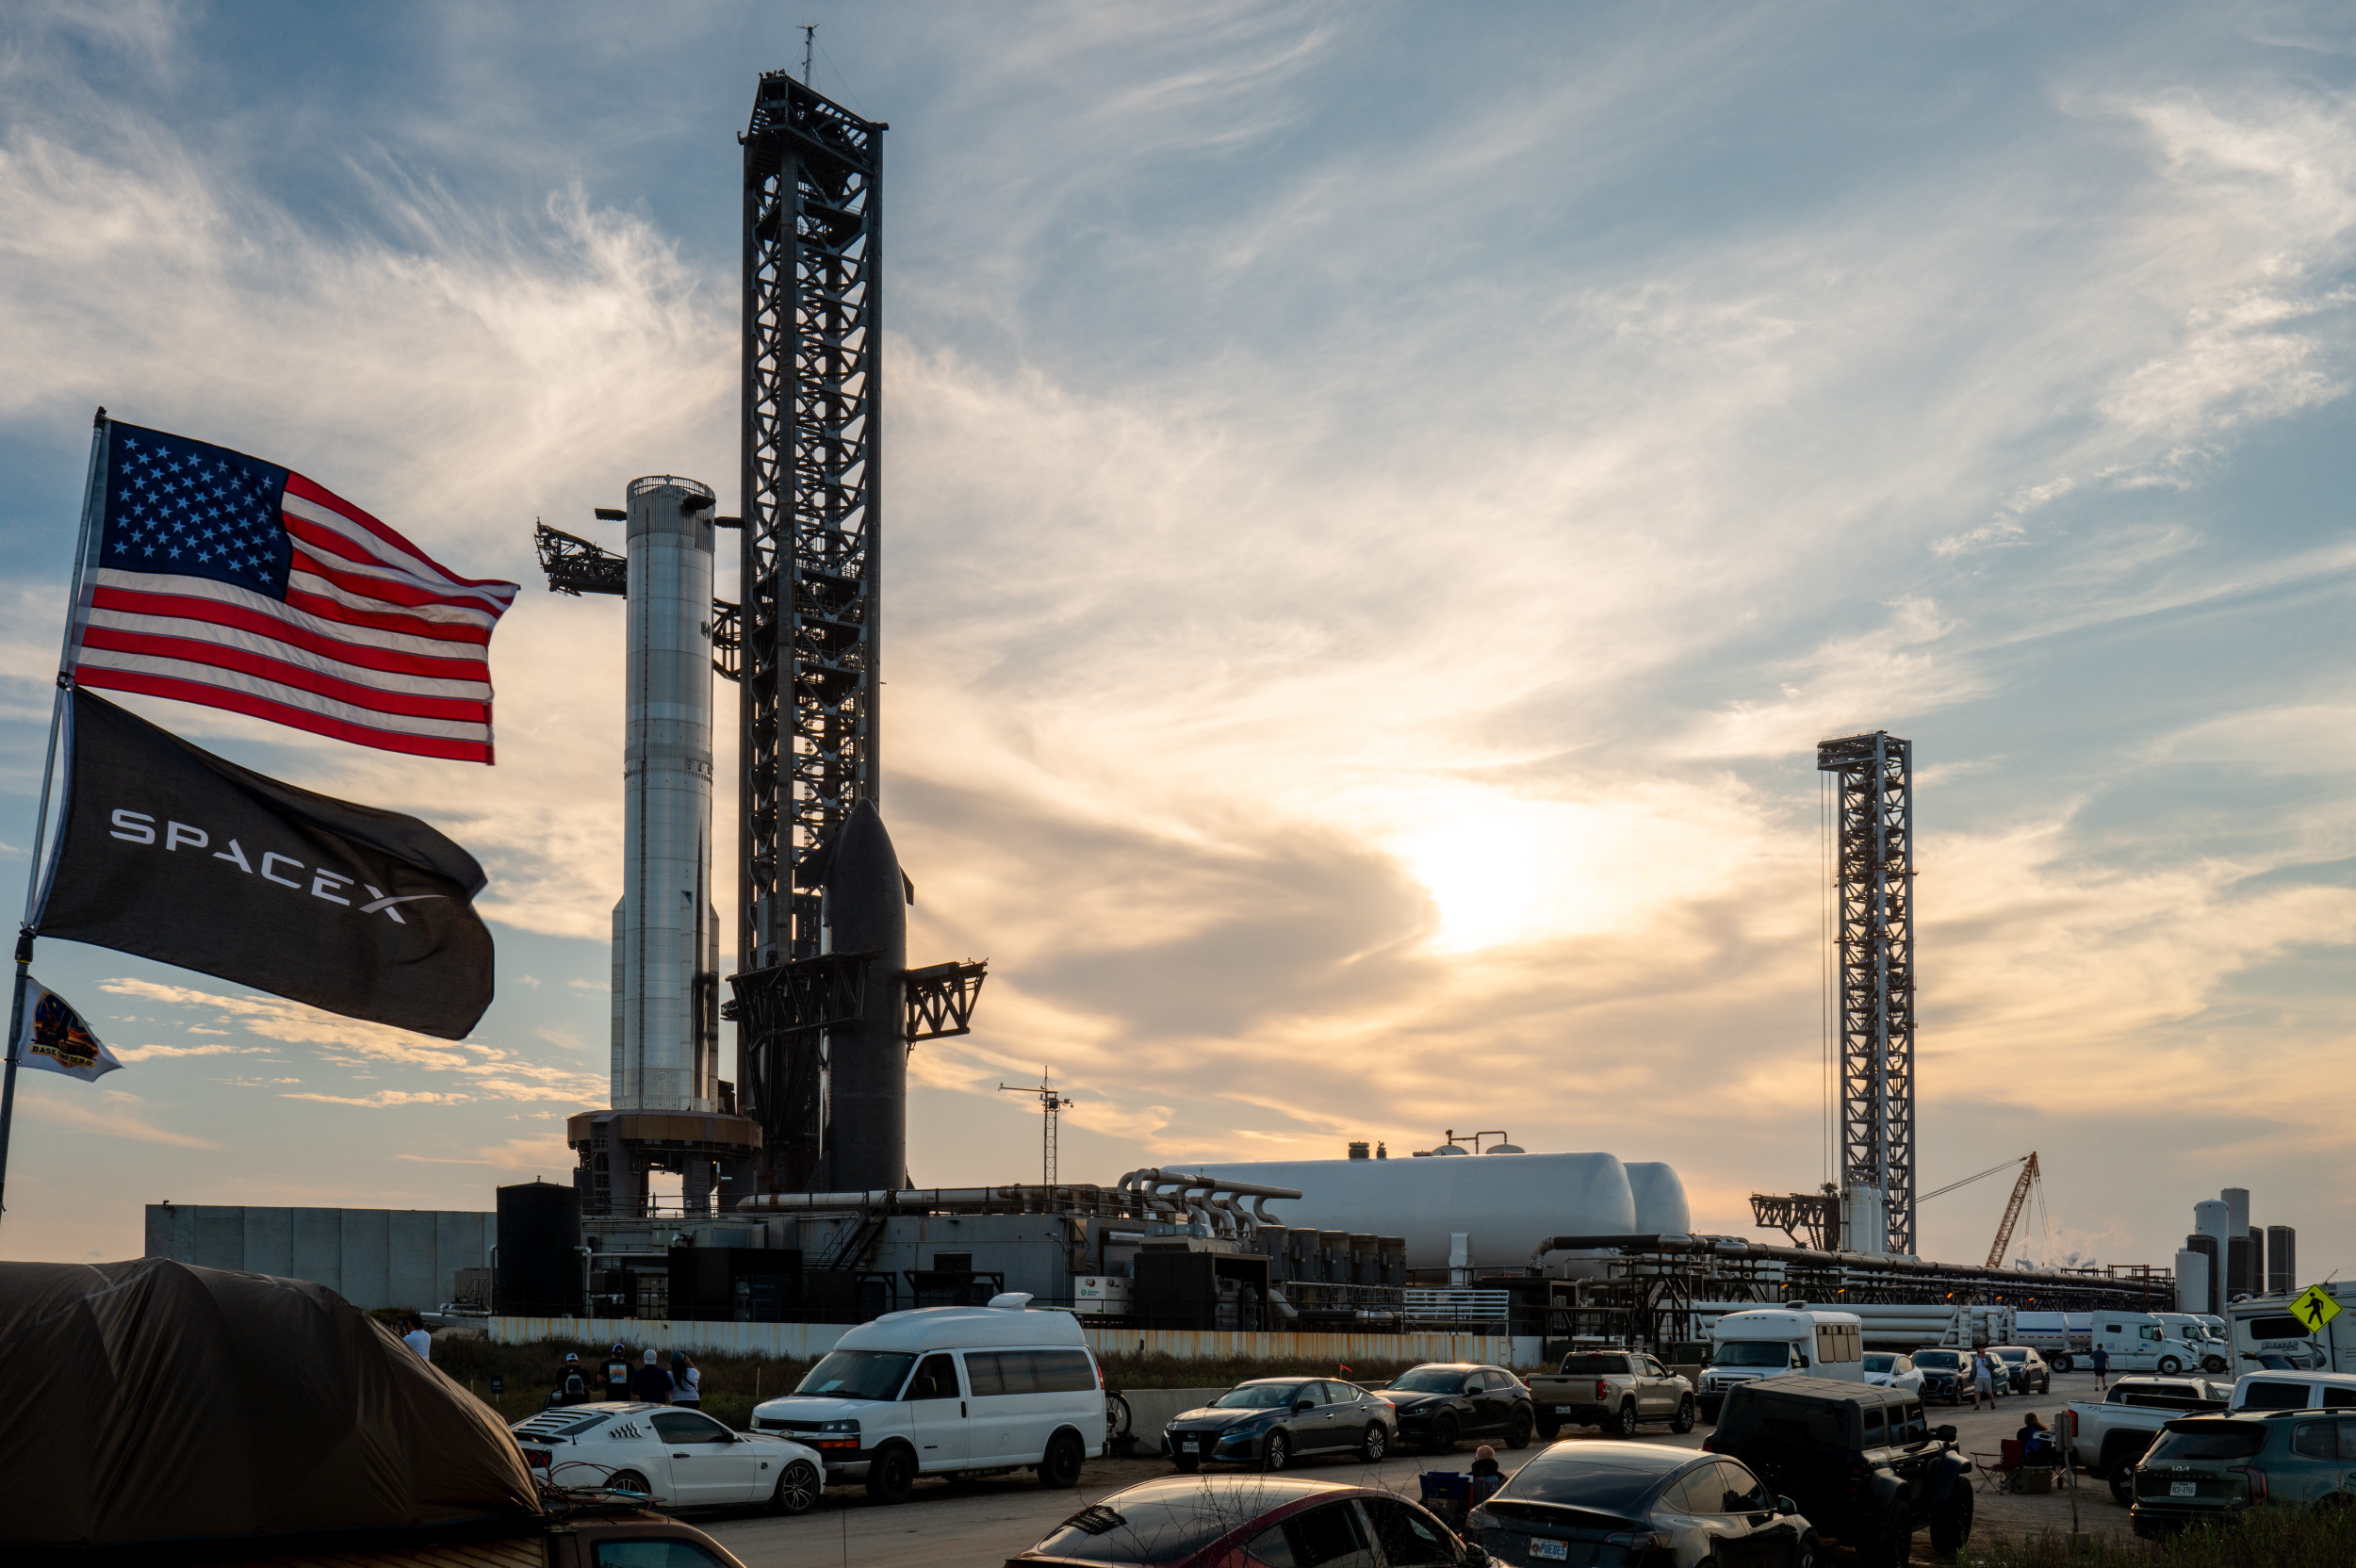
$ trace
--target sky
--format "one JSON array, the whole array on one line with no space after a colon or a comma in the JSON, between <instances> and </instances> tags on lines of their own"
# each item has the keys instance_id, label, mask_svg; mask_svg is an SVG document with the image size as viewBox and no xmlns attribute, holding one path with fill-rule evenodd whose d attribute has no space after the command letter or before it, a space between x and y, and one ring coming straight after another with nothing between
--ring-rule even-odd
<instances>
[{"instance_id":1,"label":"sky","mask_svg":"<svg viewBox=\"0 0 2356 1568\"><path fill-rule=\"evenodd\" d=\"M135 1257L148 1201L488 1209L497 1184L565 1175L563 1117L605 1102L607 914L619 890L621 605L548 594L530 555L534 518L591 536L633 476L681 472L737 498L738 147L759 69L799 68L801 22L818 23L814 82L886 134L884 812L917 890L910 959L989 958L974 1033L915 1050L911 1174L926 1185L1037 1179L1039 1072L1066 1089L1065 1179L1195 1160L1339 1156L1350 1138L1425 1149L1453 1129L1677 1166L1703 1232L1750 1233L1746 1196L1825 1179L1820 739L1887 728L1917 748L1920 1182L1925 1190L2037 1150L2045 1183L2012 1255L2168 1266L2200 1198L2247 1185L2257 1222L2297 1226L2302 1276L2356 1268L2356 16L2325 4L1947 8L1323 4L19 4L0 24L0 866L25 866L92 409L269 457L368 508L458 572L526 584L494 641L499 765L399 759L162 699L128 705L250 767L434 822L485 863L499 997L464 1043L355 1023L149 961L53 940L35 963L130 1064L98 1084L21 1078L0 1257ZM1923 1205L1924 1254L1978 1262L2005 1199L2001 1176Z\"/></svg>"}]
</instances>

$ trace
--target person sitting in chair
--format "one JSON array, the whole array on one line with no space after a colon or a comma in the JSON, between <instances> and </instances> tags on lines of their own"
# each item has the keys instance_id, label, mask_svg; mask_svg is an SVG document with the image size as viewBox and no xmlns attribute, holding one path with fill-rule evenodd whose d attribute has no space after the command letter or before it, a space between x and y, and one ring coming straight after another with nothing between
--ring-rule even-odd
<instances>
[{"instance_id":1,"label":"person sitting in chair","mask_svg":"<svg viewBox=\"0 0 2356 1568\"><path fill-rule=\"evenodd\" d=\"M2035 1412L2028 1413L2017 1435L2021 1456L2021 1462L2023 1467L2051 1467L2058 1464L2059 1459L2051 1429L2044 1426Z\"/></svg>"}]
</instances>

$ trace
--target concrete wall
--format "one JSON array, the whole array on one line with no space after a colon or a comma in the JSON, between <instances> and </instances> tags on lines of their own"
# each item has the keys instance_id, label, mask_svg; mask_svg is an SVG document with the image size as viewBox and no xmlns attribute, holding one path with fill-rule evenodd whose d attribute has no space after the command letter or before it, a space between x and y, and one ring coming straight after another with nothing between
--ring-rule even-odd
<instances>
[{"instance_id":1,"label":"concrete wall","mask_svg":"<svg viewBox=\"0 0 2356 1568\"><path fill-rule=\"evenodd\" d=\"M404 1211L155 1204L146 1206L146 1254L203 1266L303 1280L324 1284L362 1309L390 1306L432 1310L453 1298L458 1268L491 1266L496 1237L496 1214L460 1211Z\"/></svg>"},{"instance_id":2,"label":"concrete wall","mask_svg":"<svg viewBox=\"0 0 2356 1568\"><path fill-rule=\"evenodd\" d=\"M1323 1375L1349 1360L1464 1361L1513 1365L1513 1342L1501 1336L1439 1332L1390 1334L1154 1331L1086 1329L1089 1348L1099 1353L1161 1353L1186 1359L1244 1358L1296 1362ZM831 1348L851 1325L550 1317L492 1316L487 1324L494 1343L518 1345L552 1340L580 1341L810 1360Z\"/></svg>"}]
</instances>

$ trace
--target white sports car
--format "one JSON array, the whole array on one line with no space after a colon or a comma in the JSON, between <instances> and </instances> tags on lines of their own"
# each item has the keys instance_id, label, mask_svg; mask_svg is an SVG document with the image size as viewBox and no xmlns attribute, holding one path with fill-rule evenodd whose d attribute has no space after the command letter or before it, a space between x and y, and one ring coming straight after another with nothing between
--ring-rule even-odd
<instances>
[{"instance_id":1,"label":"white sports car","mask_svg":"<svg viewBox=\"0 0 2356 1568\"><path fill-rule=\"evenodd\" d=\"M695 1410L632 1402L600 1402L545 1410L511 1427L530 1468L557 1487L601 1487L645 1494L663 1508L694 1508L765 1504L780 1513L801 1513L814 1506L824 1490L825 1462L816 1451L772 1432L739 1432Z\"/></svg>"}]
</instances>

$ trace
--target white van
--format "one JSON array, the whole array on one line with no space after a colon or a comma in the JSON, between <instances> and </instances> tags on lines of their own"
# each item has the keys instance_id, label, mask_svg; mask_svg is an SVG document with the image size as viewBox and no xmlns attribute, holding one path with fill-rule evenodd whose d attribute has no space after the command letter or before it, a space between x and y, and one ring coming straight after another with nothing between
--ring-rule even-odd
<instances>
[{"instance_id":1,"label":"white van","mask_svg":"<svg viewBox=\"0 0 2356 1568\"><path fill-rule=\"evenodd\" d=\"M2282 1296L2247 1298L2233 1303L2229 1310L2235 1372L2254 1372L2258 1369L2356 1373L2356 1282L2330 1283L2322 1287L2339 1302L2341 1312L2320 1330L2312 1330L2290 1311L2293 1298Z\"/></svg>"},{"instance_id":2,"label":"white van","mask_svg":"<svg viewBox=\"0 0 2356 1568\"><path fill-rule=\"evenodd\" d=\"M2107 1352L2111 1371L2155 1371L2167 1377L2201 1369L2217 1374L2227 1370L2227 1358L2221 1349L2207 1339L2204 1329L2188 1315L2098 1311L2093 1317L2092 1345Z\"/></svg>"},{"instance_id":3,"label":"white van","mask_svg":"<svg viewBox=\"0 0 2356 1568\"><path fill-rule=\"evenodd\" d=\"M1853 1313L1792 1308L1734 1312L1718 1317L1711 1327L1710 1361L1703 1369L1697 1401L1703 1418L1714 1423L1728 1389L1742 1382L1795 1374L1864 1383L1861 1319Z\"/></svg>"},{"instance_id":4,"label":"white van","mask_svg":"<svg viewBox=\"0 0 2356 1568\"><path fill-rule=\"evenodd\" d=\"M1028 1310L1029 1296L1012 1292L985 1307L926 1308L889 1314L848 1331L791 1396L761 1402L753 1410L753 1429L781 1433L824 1455L829 1482L864 1479L870 1494L888 1501L904 1500L917 1476L1036 1468L1043 1487L1067 1488L1076 1484L1084 1457L1103 1445L1107 1428L1102 1378L1076 1317L1061 1310Z\"/></svg>"}]
</instances>

